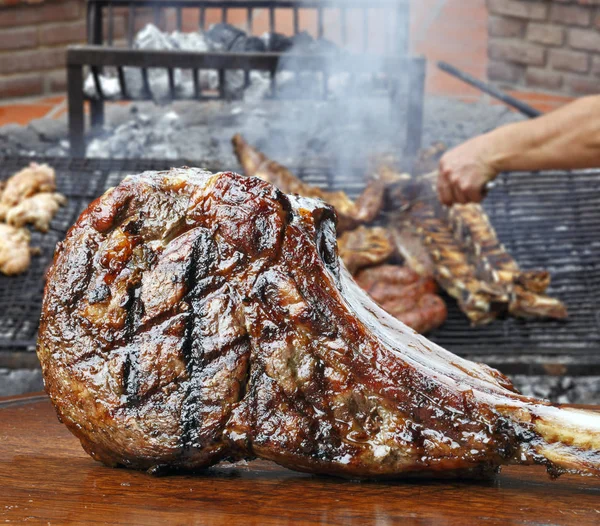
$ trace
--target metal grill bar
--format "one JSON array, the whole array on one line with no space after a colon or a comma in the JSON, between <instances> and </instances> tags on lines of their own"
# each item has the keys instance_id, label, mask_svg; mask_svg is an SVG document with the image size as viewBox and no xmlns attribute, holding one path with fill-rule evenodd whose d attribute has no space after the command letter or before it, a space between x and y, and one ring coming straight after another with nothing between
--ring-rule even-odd
<instances>
[{"instance_id":1,"label":"metal grill bar","mask_svg":"<svg viewBox=\"0 0 600 526\"><path fill-rule=\"evenodd\" d=\"M324 15L322 6L317 7L317 37L319 38L323 38L324 34L324 24L323 15Z\"/></svg>"},{"instance_id":2,"label":"metal grill bar","mask_svg":"<svg viewBox=\"0 0 600 526\"><path fill-rule=\"evenodd\" d=\"M183 27L182 20L182 9L181 7L177 7L176 10L176 26L178 31L182 31L182 25Z\"/></svg>"},{"instance_id":3,"label":"metal grill bar","mask_svg":"<svg viewBox=\"0 0 600 526\"><path fill-rule=\"evenodd\" d=\"M294 35L297 35L299 32L299 12L298 7L294 7L293 10L293 27Z\"/></svg>"},{"instance_id":4,"label":"metal grill bar","mask_svg":"<svg viewBox=\"0 0 600 526\"><path fill-rule=\"evenodd\" d=\"M128 46L130 49L133 45L135 29L136 7L130 4L128 15L128 23L127 36Z\"/></svg>"},{"instance_id":5,"label":"metal grill bar","mask_svg":"<svg viewBox=\"0 0 600 526\"><path fill-rule=\"evenodd\" d=\"M156 50L152 51L121 49L113 48L109 50L98 46L79 46L68 49L67 62L72 65L109 66L125 66L147 68L152 67L193 69L199 67L209 69L243 69L247 67L256 70L268 71L279 66L280 69L297 70L320 71L327 67L331 71L344 71L348 66L331 64L326 56L296 54L287 56L284 63L278 64L280 54L265 52L228 53L208 52L204 53L184 51ZM357 55L352 68L364 72L393 74L403 70L416 58L393 56L376 56L368 55Z\"/></svg>"},{"instance_id":6,"label":"metal grill bar","mask_svg":"<svg viewBox=\"0 0 600 526\"><path fill-rule=\"evenodd\" d=\"M127 99L128 95L124 71L123 67L118 67L117 70L120 88L122 95L123 99Z\"/></svg>"},{"instance_id":7,"label":"metal grill bar","mask_svg":"<svg viewBox=\"0 0 600 526\"><path fill-rule=\"evenodd\" d=\"M108 7L108 37L107 35L108 44L111 45L113 44L114 30L113 6L111 3Z\"/></svg>"},{"instance_id":8,"label":"metal grill bar","mask_svg":"<svg viewBox=\"0 0 600 526\"><path fill-rule=\"evenodd\" d=\"M145 98L150 99L152 98L152 94L148 76L148 72L147 68L142 68L141 71L142 76L143 88L145 96Z\"/></svg>"},{"instance_id":9,"label":"metal grill bar","mask_svg":"<svg viewBox=\"0 0 600 526\"><path fill-rule=\"evenodd\" d=\"M247 33L250 35L254 34L253 33L253 10L250 6L247 9Z\"/></svg>"},{"instance_id":10,"label":"metal grill bar","mask_svg":"<svg viewBox=\"0 0 600 526\"><path fill-rule=\"evenodd\" d=\"M271 33L275 32L275 11L273 7L269 7L269 29Z\"/></svg>"},{"instance_id":11,"label":"metal grill bar","mask_svg":"<svg viewBox=\"0 0 600 526\"><path fill-rule=\"evenodd\" d=\"M174 74L174 70L168 67L167 71L168 75L169 91L171 99L174 100L176 97L176 92Z\"/></svg>"}]
</instances>

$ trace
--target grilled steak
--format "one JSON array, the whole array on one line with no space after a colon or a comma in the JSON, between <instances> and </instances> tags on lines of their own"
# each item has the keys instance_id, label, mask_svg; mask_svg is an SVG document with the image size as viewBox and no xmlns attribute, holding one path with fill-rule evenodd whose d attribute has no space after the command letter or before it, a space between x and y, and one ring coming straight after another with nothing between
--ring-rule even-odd
<instances>
[{"instance_id":1,"label":"grilled steak","mask_svg":"<svg viewBox=\"0 0 600 526\"><path fill-rule=\"evenodd\" d=\"M295 176L285 167L269 159L263 154L246 143L242 136L238 134L233 137L232 141L236 155L247 176L255 176L273 184L287 194L296 194L304 197L319 198L334 207L338 216L338 232L354 229L359 225L371 222L378 216L383 205L385 183L381 181L371 181L356 201L351 200L346 193L340 191L336 192L327 192L303 182Z\"/></svg>"},{"instance_id":2,"label":"grilled steak","mask_svg":"<svg viewBox=\"0 0 600 526\"><path fill-rule=\"evenodd\" d=\"M545 463L555 474L564 469L600 474L600 415L555 406L516 394L501 373L456 357L406 327L376 306L340 266L336 251L334 212L319 201L289 197L264 181L228 173L213 175L192 168L131 176L89 206L59 245L47 280L38 346L46 387L62 421L80 439L86 451L107 465L140 468L200 469L221 460L260 457L297 470L354 477L384 477L419 474L445 476L485 474L506 463Z\"/></svg>"}]
</instances>

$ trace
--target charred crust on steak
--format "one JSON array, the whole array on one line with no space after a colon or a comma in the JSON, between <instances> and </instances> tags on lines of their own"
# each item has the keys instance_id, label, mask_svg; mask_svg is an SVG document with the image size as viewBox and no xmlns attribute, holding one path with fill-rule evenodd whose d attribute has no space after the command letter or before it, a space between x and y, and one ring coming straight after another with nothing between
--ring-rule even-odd
<instances>
[{"instance_id":1,"label":"charred crust on steak","mask_svg":"<svg viewBox=\"0 0 600 526\"><path fill-rule=\"evenodd\" d=\"M194 168L132 175L89 206L70 230L48 273L38 346L46 387L60 417L92 457L108 465L141 469L198 471L224 460L261 457L296 470L358 478L409 476L481 476L508 462L532 463L597 473L595 437L591 432L560 431L556 421L581 422L580 416L510 391L503 375L456 357L415 333L375 305L339 264L335 242L335 213L320 201L288 197L265 181L228 172L214 175Z\"/></svg>"}]
</instances>

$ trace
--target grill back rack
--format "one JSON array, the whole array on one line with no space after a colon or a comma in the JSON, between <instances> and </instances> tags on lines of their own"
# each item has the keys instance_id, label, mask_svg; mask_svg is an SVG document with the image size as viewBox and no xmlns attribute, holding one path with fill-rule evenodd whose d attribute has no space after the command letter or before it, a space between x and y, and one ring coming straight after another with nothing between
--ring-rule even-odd
<instances>
[{"instance_id":1,"label":"grill back rack","mask_svg":"<svg viewBox=\"0 0 600 526\"><path fill-rule=\"evenodd\" d=\"M124 67L140 68L146 98L152 99L148 78L148 68L160 68L168 72L170 99L180 99L175 88L174 69L191 70L194 81L194 99L200 101L213 98L226 99L225 72L229 70L243 70L247 83L252 70L269 72L271 80L271 89L274 94L277 69L320 72L321 84L320 96L326 99L328 95L327 76L331 71L331 61L324 55L286 55L285 61L279 62L284 53L160 51L133 49L137 16L150 10L154 24L165 30L169 13L174 12L176 29L182 29L184 16L196 11L200 30L208 28L207 13L217 11L224 23L231 11L243 9L246 13L246 29L251 33L256 14L263 10L268 11L269 31L278 31L277 19L284 11L292 14L294 35L300 33L300 12L308 11L316 16L316 37L326 36L324 29L324 15L335 16L340 28L342 44L348 41L349 13L359 11L363 22L360 29L351 28L361 35L362 51L346 59L339 66L339 72L384 74L387 79L385 94L391 101L393 122L410 126L410 133L398 134L404 142L401 146L407 159L414 159L421 145L425 72L425 58L409 56L407 39L409 32L409 0L87 0L87 45L70 47L67 52L67 75L71 156L85 157L85 122L84 101L89 101L92 128L101 127L104 121L104 98L99 77L104 67L116 67L121 100L132 100L128 94ZM368 39L371 29L370 14L374 11L384 11L387 27L378 28L378 33L384 33L385 52L374 51ZM199 80L199 70L218 70L219 86L216 93L203 93ZM115 17L124 10L127 16L126 45L121 48L115 36ZM87 98L83 90L84 68L89 68L96 88L96 98ZM299 92L298 97L307 95Z\"/></svg>"},{"instance_id":2,"label":"grill back rack","mask_svg":"<svg viewBox=\"0 0 600 526\"><path fill-rule=\"evenodd\" d=\"M508 372L600 374L600 237L600 170L573 173L557 172L534 174L529 173L502 175L485 203L485 207L503 243L524 269L544 268L550 270L553 280L549 293L563 300L569 308L570 316L566 321L503 319L484 327L472 328L453 300L446 297L450 315L444 326L428 337L457 354L482 359ZM217 172L219 168L188 160L122 160L54 158L37 161L47 162L56 169L58 189L69 197L68 205L60 210L47 234L32 233L32 245L41 247L41 255L32 259L32 267L19 277L0 277L0 350L14 352L0 352L0 363L24 363L36 359L29 353L20 351L34 350L44 284L44 274L52 259L54 248L90 201L129 174L149 170L161 170L176 166L199 166ZM322 165L308 162L304 165L292 167L293 172L307 182L329 190L342 189L355 198L364 186L362 174L333 174ZM0 179L5 179L29 163L30 158L0 157Z\"/></svg>"}]
</instances>

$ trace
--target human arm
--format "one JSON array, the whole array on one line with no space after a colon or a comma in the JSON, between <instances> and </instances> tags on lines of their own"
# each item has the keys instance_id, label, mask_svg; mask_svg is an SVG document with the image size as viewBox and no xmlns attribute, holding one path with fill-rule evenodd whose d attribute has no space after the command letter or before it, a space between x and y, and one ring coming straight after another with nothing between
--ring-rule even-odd
<instances>
[{"instance_id":1,"label":"human arm","mask_svg":"<svg viewBox=\"0 0 600 526\"><path fill-rule=\"evenodd\" d=\"M577 100L559 109L535 119L506 125L472 139L447 152L440 160L439 175L437 184L440 201L444 204L479 202L483 199L485 186L501 172L510 171L534 171L552 169L574 169L600 166L600 96L589 96Z\"/></svg>"}]
</instances>

